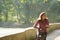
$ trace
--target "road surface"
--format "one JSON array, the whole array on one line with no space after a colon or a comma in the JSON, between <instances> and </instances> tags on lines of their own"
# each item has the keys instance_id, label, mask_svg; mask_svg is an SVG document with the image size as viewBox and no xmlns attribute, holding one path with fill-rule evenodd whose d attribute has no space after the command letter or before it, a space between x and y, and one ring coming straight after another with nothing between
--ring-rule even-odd
<instances>
[{"instance_id":1,"label":"road surface","mask_svg":"<svg viewBox=\"0 0 60 40\"><path fill-rule=\"evenodd\" d=\"M56 39L60 40L60 30L56 30L54 31L47 36L47 40L58 40Z\"/></svg>"}]
</instances>

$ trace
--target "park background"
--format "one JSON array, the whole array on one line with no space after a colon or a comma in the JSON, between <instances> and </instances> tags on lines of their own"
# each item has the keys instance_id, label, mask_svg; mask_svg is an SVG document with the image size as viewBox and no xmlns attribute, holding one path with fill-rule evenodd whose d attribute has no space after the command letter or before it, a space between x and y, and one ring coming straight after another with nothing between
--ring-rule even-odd
<instances>
[{"instance_id":1,"label":"park background","mask_svg":"<svg viewBox=\"0 0 60 40\"><path fill-rule=\"evenodd\" d=\"M49 19L50 24L51 23L55 23L58 22L56 23L60 22L60 0L0 0L0 26L2 27L6 27L8 26L11 27L15 25L13 24L17 24L20 25L16 27L28 27L32 26L35 21L39 16L40 13L44 11L44 13L45 11Z\"/></svg>"},{"instance_id":2,"label":"park background","mask_svg":"<svg viewBox=\"0 0 60 40\"><path fill-rule=\"evenodd\" d=\"M24 39L21 39L21 37L24 38L24 36L22 36L22 35L24 35L24 33L21 33L22 35L20 35L20 31L22 30L23 27L23 30L30 27L32 27L35 21L39 17L39 15L41 12L46 12L49 21L49 23L53 23L50 25L50 28L48 29L48 32L50 36L50 32L51 32L57 29L58 30L59 29L59 31L57 33L58 33L58 35L60 35L59 33L60 33L60 0L0 0L0 35L3 35L3 32L4 34L7 34L9 31L11 32L11 31L13 31L13 30L17 32L19 31L19 34L16 35L13 35L8 37L8 36L5 38L5 37L2 37L2 39L0 39L0 40L8 40L9 39L9 40L24 40ZM25 40L30 40L31 38L34 39L34 38L37 38L35 37L36 35L35 33L36 33L36 30L35 29L32 30L32 29L27 30L27 33L25 34L25 36L27 36L27 39L25 38ZM48 37L48 40L50 39L53 40L53 39L51 39L51 38L54 38L52 36L54 36L54 35L51 35L50 38ZM32 31L33 32L33 34L35 34L35 35L33 35L31 36ZM27 36L27 33L31 33L29 34L29 37ZM17 28L18 31L17 31L15 29ZM56 36L57 34L55 34ZM15 39L13 39L14 37ZM55 24L53 25L53 24ZM19 29L19 28L21 28ZM31 30L29 31L29 30ZM3 31L2 31L3 30ZM5 30L6 30L6 31ZM8 32L7 31L8 31ZM26 31L25 32L26 32ZM56 33L56 32L55 32ZM54 34L54 33L53 33ZM34 38L33 38L34 37Z\"/></svg>"}]
</instances>

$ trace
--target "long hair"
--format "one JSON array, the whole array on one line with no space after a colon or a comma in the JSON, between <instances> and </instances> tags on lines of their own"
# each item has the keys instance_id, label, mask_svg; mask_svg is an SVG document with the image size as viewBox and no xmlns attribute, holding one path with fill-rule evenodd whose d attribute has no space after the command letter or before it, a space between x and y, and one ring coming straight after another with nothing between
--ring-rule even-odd
<instances>
[{"instance_id":1,"label":"long hair","mask_svg":"<svg viewBox=\"0 0 60 40\"><path fill-rule=\"evenodd\" d=\"M43 15L47 13L44 12L40 13L40 14L37 20L41 20ZM45 18L48 19L48 17Z\"/></svg>"}]
</instances>

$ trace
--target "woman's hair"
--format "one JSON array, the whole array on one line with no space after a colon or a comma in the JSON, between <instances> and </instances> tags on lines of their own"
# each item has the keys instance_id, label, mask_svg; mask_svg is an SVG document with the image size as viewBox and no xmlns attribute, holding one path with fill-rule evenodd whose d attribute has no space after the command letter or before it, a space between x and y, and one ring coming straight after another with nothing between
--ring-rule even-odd
<instances>
[{"instance_id":1,"label":"woman's hair","mask_svg":"<svg viewBox=\"0 0 60 40\"><path fill-rule=\"evenodd\" d=\"M47 13L43 12L41 13L40 14L38 20L41 20L42 16ZM46 19L48 19L47 16Z\"/></svg>"}]
</instances>

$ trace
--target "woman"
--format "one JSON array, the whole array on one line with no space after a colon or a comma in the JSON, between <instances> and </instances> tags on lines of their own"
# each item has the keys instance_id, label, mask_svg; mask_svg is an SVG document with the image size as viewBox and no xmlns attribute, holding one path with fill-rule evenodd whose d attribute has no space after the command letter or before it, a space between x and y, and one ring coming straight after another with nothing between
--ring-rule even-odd
<instances>
[{"instance_id":1,"label":"woman","mask_svg":"<svg viewBox=\"0 0 60 40\"><path fill-rule=\"evenodd\" d=\"M43 12L39 15L39 17L33 26L34 28L38 28L38 40L40 40L39 36L40 37L41 34L44 38L44 40L46 40L47 34L47 29L49 26L48 17L47 19L46 14L47 13ZM39 25L39 27L36 26Z\"/></svg>"}]
</instances>

